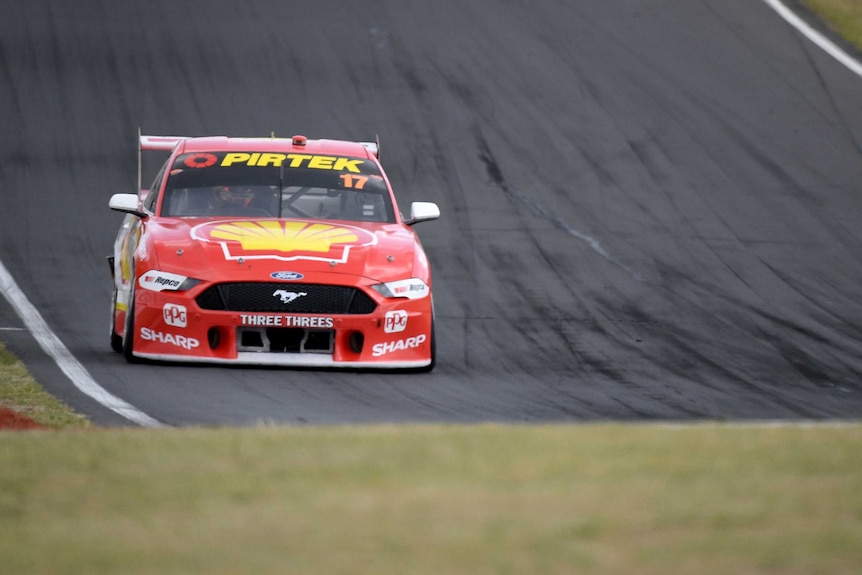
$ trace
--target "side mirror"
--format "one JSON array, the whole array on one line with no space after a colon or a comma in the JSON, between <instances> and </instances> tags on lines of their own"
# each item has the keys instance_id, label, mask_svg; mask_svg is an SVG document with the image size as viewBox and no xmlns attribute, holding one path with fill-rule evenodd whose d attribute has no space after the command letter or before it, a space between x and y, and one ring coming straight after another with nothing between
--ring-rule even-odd
<instances>
[{"instance_id":1,"label":"side mirror","mask_svg":"<svg viewBox=\"0 0 862 575\"><path fill-rule=\"evenodd\" d=\"M408 225L412 225L419 222L436 219L440 217L440 210L436 203L430 202L413 202L411 205L410 215L409 219L405 222Z\"/></svg>"},{"instance_id":2,"label":"side mirror","mask_svg":"<svg viewBox=\"0 0 862 575\"><path fill-rule=\"evenodd\" d=\"M109 201L109 207L114 210L134 215L141 218L146 218L149 214L139 209L139 197L135 194L114 194Z\"/></svg>"}]
</instances>

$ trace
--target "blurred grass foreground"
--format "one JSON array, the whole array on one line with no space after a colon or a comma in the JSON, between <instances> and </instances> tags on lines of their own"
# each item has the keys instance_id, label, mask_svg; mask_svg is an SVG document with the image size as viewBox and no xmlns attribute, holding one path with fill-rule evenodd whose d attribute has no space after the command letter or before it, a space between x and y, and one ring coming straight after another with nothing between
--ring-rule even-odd
<instances>
[{"instance_id":1,"label":"blurred grass foreground","mask_svg":"<svg viewBox=\"0 0 862 575\"><path fill-rule=\"evenodd\" d=\"M694 426L609 425L553 426L407 426L219 429L109 430L0 432L0 573L378 573L699 573L860 573L862 560L862 424L788 427L705 424Z\"/></svg>"}]
</instances>

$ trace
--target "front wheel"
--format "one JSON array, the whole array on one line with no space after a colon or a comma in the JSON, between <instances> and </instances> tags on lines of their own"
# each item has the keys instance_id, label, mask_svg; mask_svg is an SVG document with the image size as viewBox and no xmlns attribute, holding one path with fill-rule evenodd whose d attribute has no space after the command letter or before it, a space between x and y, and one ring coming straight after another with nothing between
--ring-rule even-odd
<instances>
[{"instance_id":1,"label":"front wheel","mask_svg":"<svg viewBox=\"0 0 862 575\"><path fill-rule=\"evenodd\" d=\"M123 338L115 332L116 314L117 293L118 291L116 286L114 284L111 302L110 319L110 343L112 350L118 353L123 353Z\"/></svg>"},{"instance_id":2,"label":"front wheel","mask_svg":"<svg viewBox=\"0 0 862 575\"><path fill-rule=\"evenodd\" d=\"M122 342L122 352L128 363L138 363L140 360L133 355L133 346L135 325L134 327L135 290L133 286L130 293L129 302L127 308L124 331Z\"/></svg>"},{"instance_id":3,"label":"front wheel","mask_svg":"<svg viewBox=\"0 0 862 575\"><path fill-rule=\"evenodd\" d=\"M432 317L430 335L430 363L427 365L415 370L416 373L429 373L434 369L436 362L436 336L435 332L436 314L434 307L433 298L431 304L431 313Z\"/></svg>"},{"instance_id":4,"label":"front wheel","mask_svg":"<svg viewBox=\"0 0 862 575\"><path fill-rule=\"evenodd\" d=\"M430 336L430 357L431 361L428 365L418 369L417 372L420 373L427 373L431 372L434 368L436 363L436 348L435 323L432 315L432 320Z\"/></svg>"}]
</instances>

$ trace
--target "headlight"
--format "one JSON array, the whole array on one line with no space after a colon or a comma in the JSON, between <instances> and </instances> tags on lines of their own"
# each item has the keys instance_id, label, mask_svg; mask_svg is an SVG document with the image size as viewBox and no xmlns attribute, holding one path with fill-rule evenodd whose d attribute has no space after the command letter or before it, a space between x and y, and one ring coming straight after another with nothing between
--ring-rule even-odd
<instances>
[{"instance_id":1,"label":"headlight","mask_svg":"<svg viewBox=\"0 0 862 575\"><path fill-rule=\"evenodd\" d=\"M176 274L155 270L150 270L140 276L138 283L142 288L157 292L164 291L185 291L190 289L203 281Z\"/></svg>"},{"instance_id":2,"label":"headlight","mask_svg":"<svg viewBox=\"0 0 862 575\"><path fill-rule=\"evenodd\" d=\"M426 297L430 292L429 286L422 280L418 278L412 278L401 280L377 284L370 286L376 291L383 296L387 298L396 298L419 299Z\"/></svg>"}]
</instances>

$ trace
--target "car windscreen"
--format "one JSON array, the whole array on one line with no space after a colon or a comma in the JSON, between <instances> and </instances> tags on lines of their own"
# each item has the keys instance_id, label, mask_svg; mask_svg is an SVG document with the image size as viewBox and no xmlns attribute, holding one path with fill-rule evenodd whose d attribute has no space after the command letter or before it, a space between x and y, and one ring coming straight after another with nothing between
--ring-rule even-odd
<instances>
[{"instance_id":1,"label":"car windscreen","mask_svg":"<svg viewBox=\"0 0 862 575\"><path fill-rule=\"evenodd\" d=\"M335 219L355 221L394 222L394 212L387 187L375 162L360 158L292 153L232 152L190 153L178 156L171 167L161 203L160 215L174 217L197 217L218 216Z\"/></svg>"}]
</instances>

